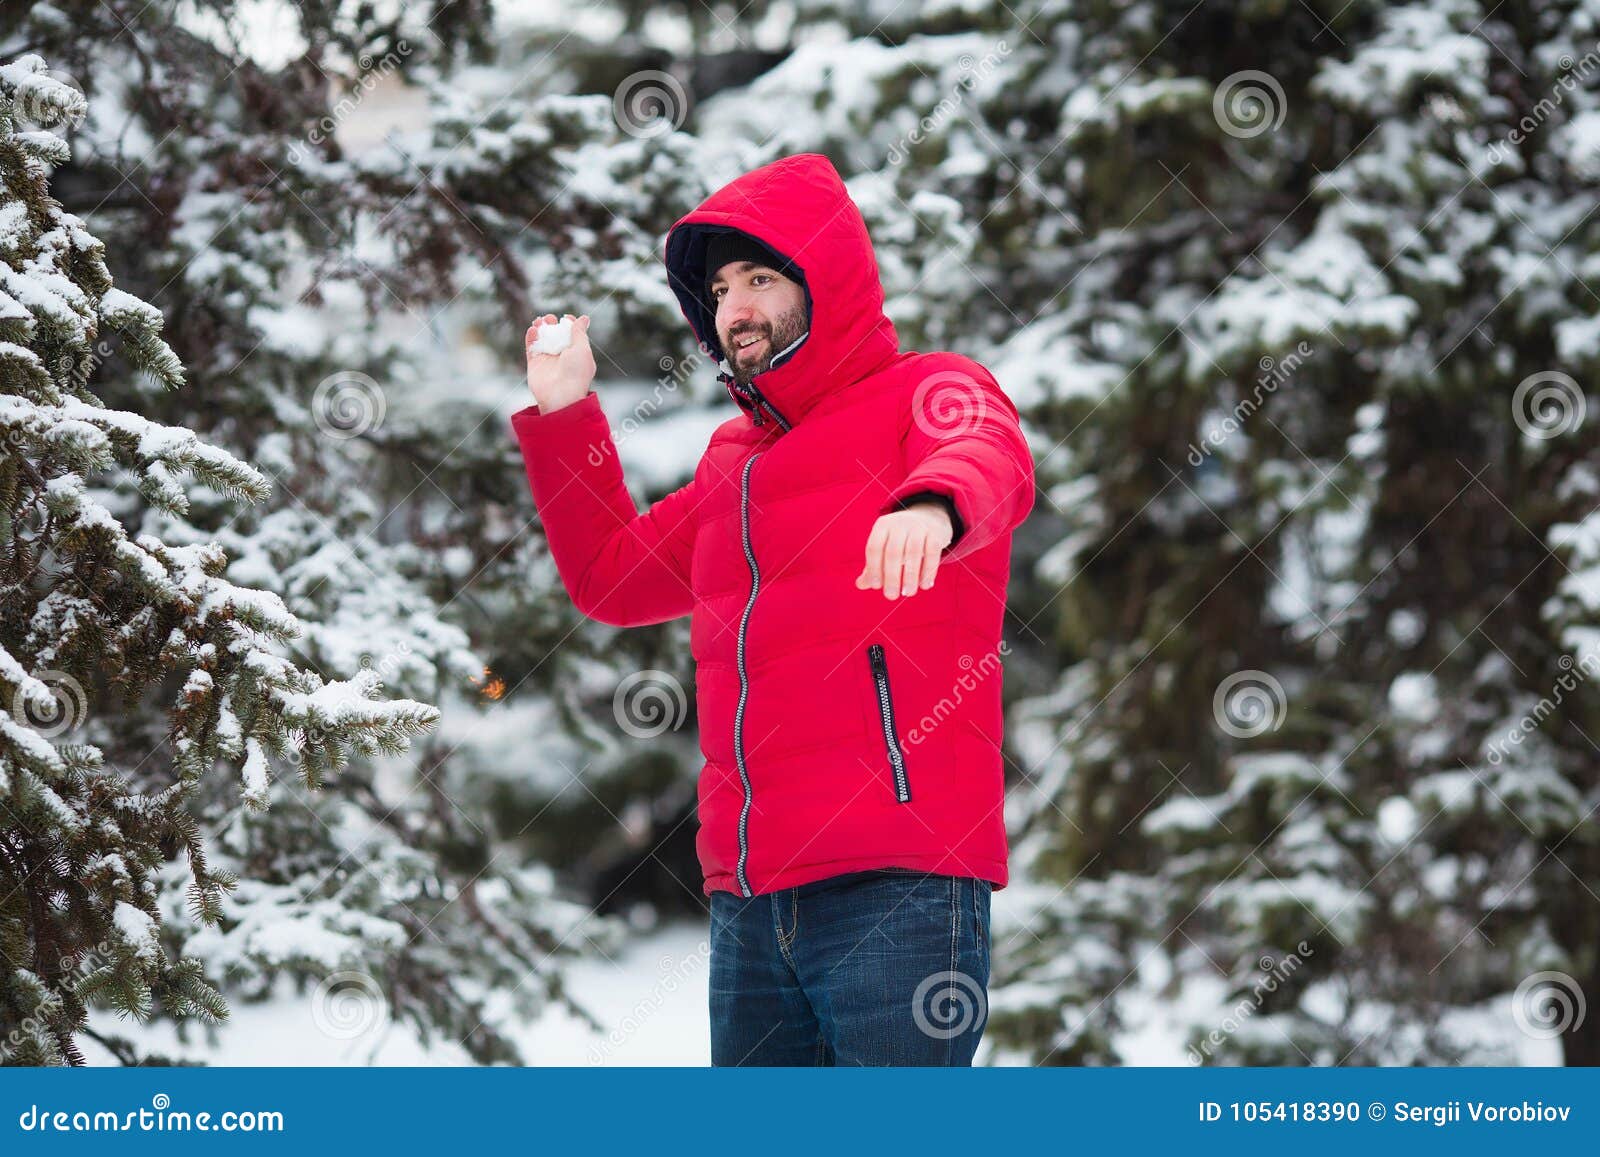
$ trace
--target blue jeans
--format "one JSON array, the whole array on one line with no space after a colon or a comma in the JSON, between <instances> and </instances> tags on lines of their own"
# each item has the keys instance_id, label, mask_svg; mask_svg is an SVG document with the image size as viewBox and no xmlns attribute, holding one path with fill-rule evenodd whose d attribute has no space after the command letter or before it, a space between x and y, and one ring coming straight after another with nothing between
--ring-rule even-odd
<instances>
[{"instance_id":1,"label":"blue jeans","mask_svg":"<svg viewBox=\"0 0 1600 1157\"><path fill-rule=\"evenodd\" d=\"M912 868L888 868L849 873L749 898L720 890L710 894L710 996L712 1065L717 1066L829 1065L970 1066L986 1022L990 951L990 883L979 879L928 874Z\"/></svg>"}]
</instances>

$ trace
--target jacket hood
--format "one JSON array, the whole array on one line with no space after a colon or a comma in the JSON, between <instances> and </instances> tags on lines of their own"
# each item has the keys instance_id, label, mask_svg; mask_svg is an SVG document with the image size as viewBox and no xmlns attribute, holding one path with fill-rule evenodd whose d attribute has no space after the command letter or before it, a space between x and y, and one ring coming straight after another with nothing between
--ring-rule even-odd
<instances>
[{"instance_id":1,"label":"jacket hood","mask_svg":"<svg viewBox=\"0 0 1600 1157\"><path fill-rule=\"evenodd\" d=\"M717 376L757 426L770 418L786 431L823 397L878 370L898 354L898 335L884 311L884 297L877 264L863 217L831 162L821 154L807 153L782 158L743 175L718 190L669 229L664 252L669 282L703 352L721 365L724 361L711 307L703 297L707 243L715 232L740 231L758 240L791 262L803 279L810 319L808 333L792 346L774 355L770 367L754 376L749 388L739 386L724 366Z\"/></svg>"}]
</instances>

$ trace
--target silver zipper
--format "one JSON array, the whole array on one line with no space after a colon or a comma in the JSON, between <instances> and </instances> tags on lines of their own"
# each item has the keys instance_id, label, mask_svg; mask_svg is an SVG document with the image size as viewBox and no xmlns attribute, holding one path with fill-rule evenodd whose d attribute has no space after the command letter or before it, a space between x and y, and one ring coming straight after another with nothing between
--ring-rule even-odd
<instances>
[{"instance_id":1,"label":"silver zipper","mask_svg":"<svg viewBox=\"0 0 1600 1157\"><path fill-rule=\"evenodd\" d=\"M868 655L875 683L884 737L889 758L894 772L896 795L898 802L908 802L911 798L903 754L897 736L889 687L884 648L878 644L870 644L868 648Z\"/></svg>"},{"instance_id":2,"label":"silver zipper","mask_svg":"<svg viewBox=\"0 0 1600 1157\"><path fill-rule=\"evenodd\" d=\"M753 894L746 875L748 851L748 816L752 801L752 789L745 760L743 740L743 720L748 694L748 678L745 663L746 628L759 588L760 576L750 537L749 508L749 477L755 460L763 451L756 451L746 460L741 477L741 533L744 552L751 575L751 589L739 625L737 635L737 666L740 683L740 693L735 717L734 740L736 760L744 792L738 827L739 853L736 869L736 875L743 897L750 898Z\"/></svg>"}]
</instances>

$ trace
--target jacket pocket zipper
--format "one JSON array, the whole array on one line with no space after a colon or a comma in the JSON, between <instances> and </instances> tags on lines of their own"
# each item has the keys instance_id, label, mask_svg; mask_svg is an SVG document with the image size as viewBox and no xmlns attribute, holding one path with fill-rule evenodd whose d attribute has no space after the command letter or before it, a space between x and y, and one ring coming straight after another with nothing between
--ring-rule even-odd
<instances>
[{"instance_id":1,"label":"jacket pocket zipper","mask_svg":"<svg viewBox=\"0 0 1600 1157\"><path fill-rule=\"evenodd\" d=\"M898 739L889 684L884 648L878 644L871 644L866 648L875 685L881 723L888 757L893 770L897 802L908 803L911 797L903 750Z\"/></svg>"}]
</instances>

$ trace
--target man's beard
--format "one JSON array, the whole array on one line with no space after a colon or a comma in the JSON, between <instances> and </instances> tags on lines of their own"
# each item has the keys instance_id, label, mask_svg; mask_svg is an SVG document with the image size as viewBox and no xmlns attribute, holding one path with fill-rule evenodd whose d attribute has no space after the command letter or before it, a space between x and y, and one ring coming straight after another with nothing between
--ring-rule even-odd
<instances>
[{"instance_id":1,"label":"man's beard","mask_svg":"<svg viewBox=\"0 0 1600 1157\"><path fill-rule=\"evenodd\" d=\"M723 353L728 362L730 373L739 385L748 385L755 375L769 369L774 354L787 348L806 332L806 307L801 305L777 318L770 328L757 325L741 325L723 345ZM753 334L767 338L766 342L759 355L752 358L740 357L736 342Z\"/></svg>"}]
</instances>

